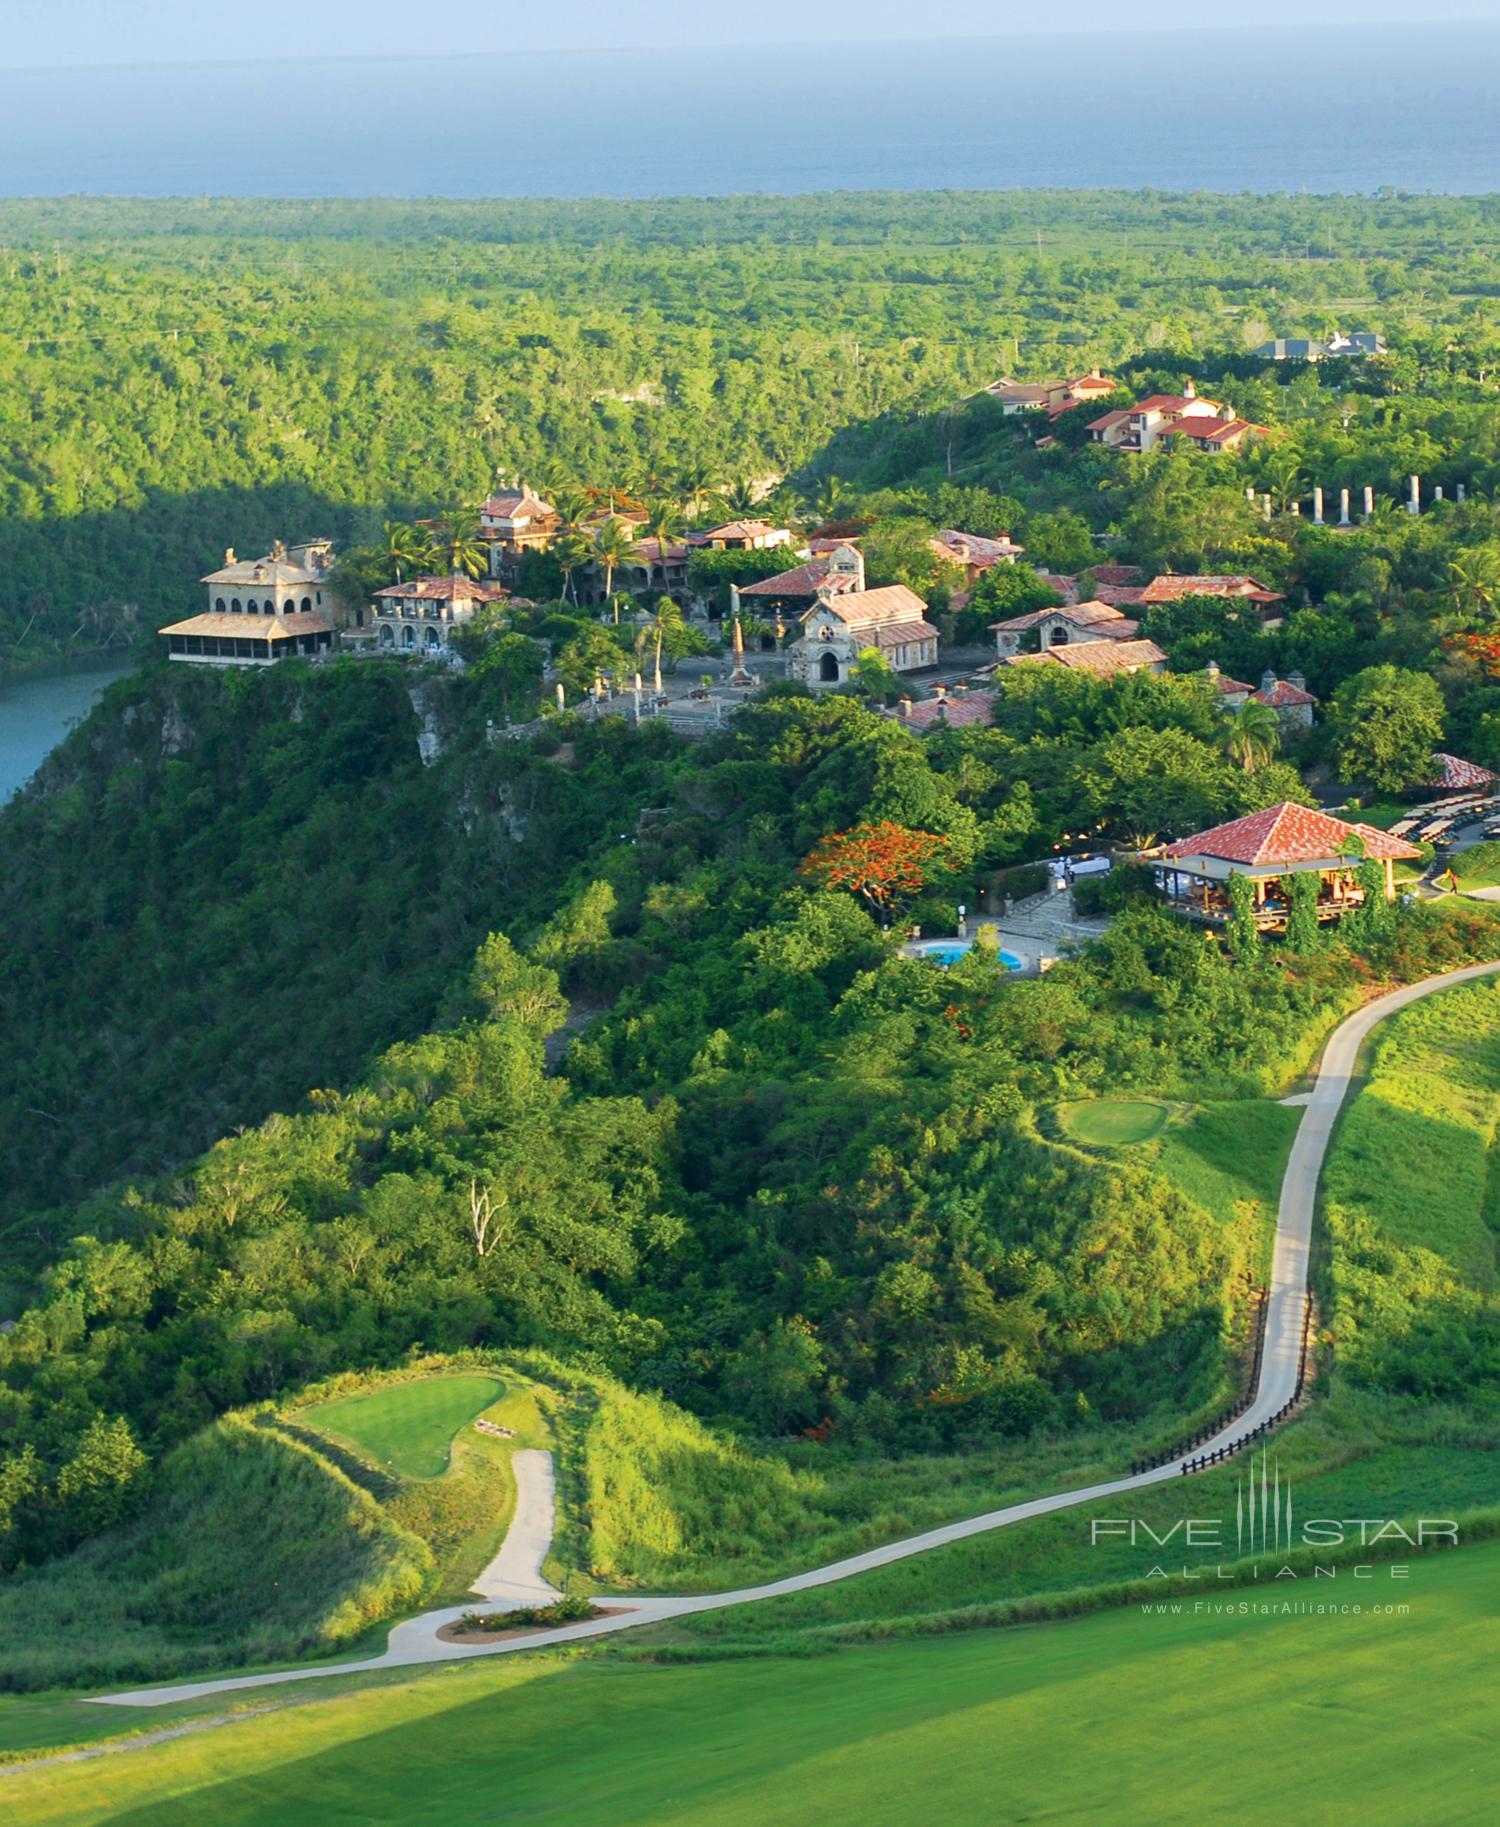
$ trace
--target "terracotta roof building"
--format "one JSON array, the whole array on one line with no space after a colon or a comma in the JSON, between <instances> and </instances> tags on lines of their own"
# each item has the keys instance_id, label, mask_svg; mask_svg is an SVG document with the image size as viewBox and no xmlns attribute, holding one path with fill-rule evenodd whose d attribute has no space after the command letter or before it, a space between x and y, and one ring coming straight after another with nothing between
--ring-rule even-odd
<instances>
[{"instance_id":1,"label":"terracotta roof building","mask_svg":"<svg viewBox=\"0 0 1500 1827\"><path fill-rule=\"evenodd\" d=\"M1227 880L1236 873L1251 879L1255 923L1263 930L1283 930L1290 910L1289 876L1314 872L1319 878L1317 912L1319 920L1332 920L1364 902L1365 892L1358 879L1361 865L1368 859L1384 864L1386 898L1395 897L1393 862L1420 858L1420 850L1372 826L1347 823L1328 814L1287 801L1163 846L1155 875L1168 903L1189 917L1215 927L1226 924L1233 910Z\"/></svg>"},{"instance_id":2,"label":"terracotta roof building","mask_svg":"<svg viewBox=\"0 0 1500 1827\"><path fill-rule=\"evenodd\" d=\"M453 629L472 620L475 613L486 605L507 600L510 592L496 583L475 581L457 572L444 577L426 575L378 591L375 596L374 638L381 650L444 657L450 645Z\"/></svg>"},{"instance_id":3,"label":"terracotta roof building","mask_svg":"<svg viewBox=\"0 0 1500 1827\"><path fill-rule=\"evenodd\" d=\"M1045 664L1061 665L1071 671L1102 677L1110 677L1147 670L1157 674L1164 670L1167 655L1154 642L1144 639L1077 643L1051 647L1037 653L1013 655L996 662L996 667L1018 667Z\"/></svg>"},{"instance_id":4,"label":"terracotta roof building","mask_svg":"<svg viewBox=\"0 0 1500 1827\"><path fill-rule=\"evenodd\" d=\"M881 714L899 720L906 727L918 733L926 733L934 729L986 726L991 722L997 694L992 690L967 691L955 689L949 692L938 686L933 697L918 702L903 697L894 710L886 709Z\"/></svg>"},{"instance_id":5,"label":"terracotta roof building","mask_svg":"<svg viewBox=\"0 0 1500 1827\"><path fill-rule=\"evenodd\" d=\"M1047 607L991 625L1000 658L1004 659L1019 655L1028 636L1035 630L1039 651L1045 651L1078 643L1127 641L1135 639L1139 632L1139 622L1126 617L1113 605L1096 602Z\"/></svg>"},{"instance_id":6,"label":"terracotta roof building","mask_svg":"<svg viewBox=\"0 0 1500 1827\"><path fill-rule=\"evenodd\" d=\"M222 567L200 579L208 593L207 613L162 627L158 632L166 639L169 659L212 664L266 664L292 653L311 654L331 650L337 643L335 600L329 582L333 561L332 542L318 538L288 547L278 540L264 557L241 561L232 547L226 550Z\"/></svg>"},{"instance_id":7,"label":"terracotta roof building","mask_svg":"<svg viewBox=\"0 0 1500 1827\"><path fill-rule=\"evenodd\" d=\"M862 650L874 647L894 671L906 672L937 664L939 633L925 618L925 602L903 584L870 589L842 589L838 576L832 574L819 586L814 604L801 618L802 638L791 650L790 671L809 685L826 686L847 682Z\"/></svg>"},{"instance_id":8,"label":"terracotta roof building","mask_svg":"<svg viewBox=\"0 0 1500 1827\"><path fill-rule=\"evenodd\" d=\"M1484 791L1500 784L1500 777L1495 772L1455 756L1440 752L1433 755L1434 775L1422 785L1440 792Z\"/></svg>"}]
</instances>

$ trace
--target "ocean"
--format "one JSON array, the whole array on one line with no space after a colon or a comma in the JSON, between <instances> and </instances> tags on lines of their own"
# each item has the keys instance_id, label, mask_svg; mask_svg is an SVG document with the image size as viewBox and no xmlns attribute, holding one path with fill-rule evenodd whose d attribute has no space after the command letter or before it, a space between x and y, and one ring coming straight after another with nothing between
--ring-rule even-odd
<instances>
[{"instance_id":1,"label":"ocean","mask_svg":"<svg viewBox=\"0 0 1500 1827\"><path fill-rule=\"evenodd\" d=\"M265 63L0 72L0 195L558 197L1035 187L1188 189L1224 192L1500 192L1500 24L1301 28L651 52L543 53L439 59L302 60L291 53Z\"/></svg>"}]
</instances>

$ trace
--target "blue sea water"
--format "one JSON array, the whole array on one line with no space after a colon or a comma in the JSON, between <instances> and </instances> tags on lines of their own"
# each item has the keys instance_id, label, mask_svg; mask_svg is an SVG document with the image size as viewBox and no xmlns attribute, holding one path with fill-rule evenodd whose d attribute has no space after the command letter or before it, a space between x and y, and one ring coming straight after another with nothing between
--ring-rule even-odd
<instances>
[{"instance_id":1,"label":"blue sea water","mask_svg":"<svg viewBox=\"0 0 1500 1827\"><path fill-rule=\"evenodd\" d=\"M0 72L0 196L73 194L320 197L651 196L860 189L1107 187L1249 191L1371 192L1381 187L1455 193L1500 192L1500 25L1479 23L1226 31L651 52L545 53L424 60L302 60L291 54L263 64Z\"/></svg>"}]
</instances>

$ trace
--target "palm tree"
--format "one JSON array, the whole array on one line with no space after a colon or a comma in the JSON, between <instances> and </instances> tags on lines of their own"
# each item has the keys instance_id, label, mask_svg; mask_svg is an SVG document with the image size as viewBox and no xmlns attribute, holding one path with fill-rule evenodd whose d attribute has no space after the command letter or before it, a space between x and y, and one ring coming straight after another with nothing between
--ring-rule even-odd
<instances>
[{"instance_id":1,"label":"palm tree","mask_svg":"<svg viewBox=\"0 0 1500 1827\"><path fill-rule=\"evenodd\" d=\"M839 518L839 512L846 504L847 485L834 474L829 474L818 486L809 503L821 524Z\"/></svg>"},{"instance_id":2,"label":"palm tree","mask_svg":"<svg viewBox=\"0 0 1500 1827\"><path fill-rule=\"evenodd\" d=\"M652 620L641 628L637 638L637 649L649 642L654 642L654 691L659 698L663 691L662 668L663 645L666 639L682 629L684 621L681 609L670 597L664 595L658 599Z\"/></svg>"},{"instance_id":3,"label":"palm tree","mask_svg":"<svg viewBox=\"0 0 1500 1827\"><path fill-rule=\"evenodd\" d=\"M1273 707L1250 698L1232 715L1224 740L1225 753L1246 772L1253 772L1273 757L1279 745L1280 735L1280 721Z\"/></svg>"},{"instance_id":4,"label":"palm tree","mask_svg":"<svg viewBox=\"0 0 1500 1827\"><path fill-rule=\"evenodd\" d=\"M757 497L752 481L748 478L741 478L728 484L719 496L730 515L742 516L753 512L757 505Z\"/></svg>"},{"instance_id":5,"label":"palm tree","mask_svg":"<svg viewBox=\"0 0 1500 1827\"><path fill-rule=\"evenodd\" d=\"M659 498L646 503L646 518L641 529L644 535L656 540L662 569L663 587L668 581L668 545L680 536L682 530L680 514L675 505L666 499Z\"/></svg>"},{"instance_id":6,"label":"palm tree","mask_svg":"<svg viewBox=\"0 0 1500 1827\"><path fill-rule=\"evenodd\" d=\"M1457 609L1476 618L1485 619L1494 615L1500 598L1500 567L1492 550L1483 546L1461 552L1449 565L1449 595Z\"/></svg>"},{"instance_id":7,"label":"palm tree","mask_svg":"<svg viewBox=\"0 0 1500 1827\"><path fill-rule=\"evenodd\" d=\"M383 525L383 544L380 548L398 583L404 582L404 572L421 570L432 563L434 557L432 541L425 529L387 520Z\"/></svg>"},{"instance_id":8,"label":"palm tree","mask_svg":"<svg viewBox=\"0 0 1500 1827\"><path fill-rule=\"evenodd\" d=\"M551 550L563 573L564 581L563 601L571 599L576 607L577 597L573 582L575 572L587 565L594 555L593 541L575 528L568 528L553 542Z\"/></svg>"},{"instance_id":9,"label":"palm tree","mask_svg":"<svg viewBox=\"0 0 1500 1827\"><path fill-rule=\"evenodd\" d=\"M439 536L434 542L436 557L441 560L450 574L464 573L478 579L488 563L488 548L481 536L479 517L476 510L463 506L442 517Z\"/></svg>"},{"instance_id":10,"label":"palm tree","mask_svg":"<svg viewBox=\"0 0 1500 1827\"><path fill-rule=\"evenodd\" d=\"M643 565L647 562L639 550L633 526L611 514L598 528L594 537L594 561L603 573L606 599L612 595L615 572L623 566ZM618 621L618 605L615 605L615 620Z\"/></svg>"},{"instance_id":11,"label":"palm tree","mask_svg":"<svg viewBox=\"0 0 1500 1827\"><path fill-rule=\"evenodd\" d=\"M697 462L690 465L683 475L679 485L683 505L690 509L693 520L701 517L705 498L714 491L714 474L706 463Z\"/></svg>"}]
</instances>

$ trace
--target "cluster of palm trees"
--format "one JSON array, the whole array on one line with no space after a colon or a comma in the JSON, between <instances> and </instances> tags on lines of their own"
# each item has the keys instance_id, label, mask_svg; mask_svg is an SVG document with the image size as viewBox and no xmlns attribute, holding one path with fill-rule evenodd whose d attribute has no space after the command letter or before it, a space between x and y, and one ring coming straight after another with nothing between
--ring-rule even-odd
<instances>
[{"instance_id":1,"label":"cluster of palm trees","mask_svg":"<svg viewBox=\"0 0 1500 1827\"><path fill-rule=\"evenodd\" d=\"M488 565L488 547L482 538L478 509L462 507L421 523L384 522L382 548L398 583L409 577L434 573L467 575L477 579Z\"/></svg>"}]
</instances>

